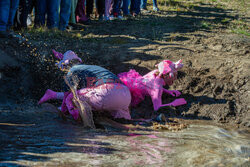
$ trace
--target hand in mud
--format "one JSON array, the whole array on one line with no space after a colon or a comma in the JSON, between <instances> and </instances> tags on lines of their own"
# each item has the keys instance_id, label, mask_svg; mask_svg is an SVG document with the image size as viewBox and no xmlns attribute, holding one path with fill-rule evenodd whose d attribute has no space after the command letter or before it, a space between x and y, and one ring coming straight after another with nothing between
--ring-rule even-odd
<instances>
[{"instance_id":1,"label":"hand in mud","mask_svg":"<svg viewBox=\"0 0 250 167\"><path fill-rule=\"evenodd\" d=\"M79 115L77 120L76 121L76 122L81 123L82 123L82 119L80 115Z\"/></svg>"},{"instance_id":2,"label":"hand in mud","mask_svg":"<svg viewBox=\"0 0 250 167\"><path fill-rule=\"evenodd\" d=\"M177 90L172 90L171 93L172 96L176 96L177 97L181 95L181 94L182 93Z\"/></svg>"},{"instance_id":3,"label":"hand in mud","mask_svg":"<svg viewBox=\"0 0 250 167\"><path fill-rule=\"evenodd\" d=\"M181 94L182 93L177 90L170 90L164 89L164 92L176 97L180 96Z\"/></svg>"},{"instance_id":4,"label":"hand in mud","mask_svg":"<svg viewBox=\"0 0 250 167\"><path fill-rule=\"evenodd\" d=\"M187 104L186 100L184 98L181 98L177 99L170 103L161 105L161 107L168 106L173 106L174 107L182 105Z\"/></svg>"},{"instance_id":5,"label":"hand in mud","mask_svg":"<svg viewBox=\"0 0 250 167\"><path fill-rule=\"evenodd\" d=\"M72 115L75 120L78 120L80 116L79 117L79 113L78 109L70 109L69 111L71 115Z\"/></svg>"}]
</instances>

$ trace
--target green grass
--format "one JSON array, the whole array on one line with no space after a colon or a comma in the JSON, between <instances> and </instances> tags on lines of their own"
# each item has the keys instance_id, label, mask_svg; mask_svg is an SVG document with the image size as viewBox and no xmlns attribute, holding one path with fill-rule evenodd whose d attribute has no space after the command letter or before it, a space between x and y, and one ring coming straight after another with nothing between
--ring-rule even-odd
<instances>
[{"instance_id":1,"label":"green grass","mask_svg":"<svg viewBox=\"0 0 250 167\"><path fill-rule=\"evenodd\" d=\"M208 29L209 30L213 28L213 26L210 22L204 21L203 21L200 23L200 27L204 29Z\"/></svg>"},{"instance_id":2,"label":"green grass","mask_svg":"<svg viewBox=\"0 0 250 167\"><path fill-rule=\"evenodd\" d=\"M250 36L250 26L248 22L244 20L234 20L231 22L230 29L231 27L231 32L238 34L242 34L248 36Z\"/></svg>"},{"instance_id":3,"label":"green grass","mask_svg":"<svg viewBox=\"0 0 250 167\"><path fill-rule=\"evenodd\" d=\"M243 28L234 28L230 30L233 31L231 32L238 34L242 34L248 36L250 36L250 32Z\"/></svg>"}]
</instances>

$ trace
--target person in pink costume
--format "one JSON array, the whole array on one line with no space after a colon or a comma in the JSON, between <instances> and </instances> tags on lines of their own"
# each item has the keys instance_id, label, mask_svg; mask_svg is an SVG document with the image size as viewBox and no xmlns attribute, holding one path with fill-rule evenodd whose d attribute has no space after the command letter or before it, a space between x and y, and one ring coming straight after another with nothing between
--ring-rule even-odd
<instances>
[{"instance_id":1,"label":"person in pink costume","mask_svg":"<svg viewBox=\"0 0 250 167\"><path fill-rule=\"evenodd\" d=\"M134 106L138 105L141 101L143 101L145 96L147 96L147 95L151 97L153 103L154 111L156 111L160 108L166 106L179 106L185 104L186 104L186 102L184 98L180 98L168 104L162 104L162 94L165 93L177 97L181 95L180 91L174 90L168 90L162 87L166 85L171 86L175 80L177 79L177 71L183 67L182 61L180 59L178 62L174 63L172 61L168 60L164 60L155 66L159 68L154 70L143 76L142 76L137 72L133 69L128 72L117 74L120 79L130 90L132 97L131 105Z\"/></svg>"},{"instance_id":2,"label":"person in pink costume","mask_svg":"<svg viewBox=\"0 0 250 167\"><path fill-rule=\"evenodd\" d=\"M131 95L129 89L120 81L118 77L106 69L99 66L79 64L76 64L69 68L69 71L65 78L70 85L70 87L75 87L73 80L72 82L73 75L79 79L79 84L76 92L80 100L85 102L95 111L105 111L109 112L112 117L116 118L120 118L131 119L129 108L131 100ZM55 99L59 99L63 100L61 108L62 113L67 114L71 114L75 120L80 120L80 115L77 107L74 105L73 100L74 97L72 92L68 91L64 92L56 92L48 89L44 95L40 100L38 104L41 104L49 100ZM68 51L64 54L57 52L53 50L55 57L61 61L57 64L59 68L64 69L70 64L72 60L77 60L80 64L82 61L74 52Z\"/></svg>"}]
</instances>

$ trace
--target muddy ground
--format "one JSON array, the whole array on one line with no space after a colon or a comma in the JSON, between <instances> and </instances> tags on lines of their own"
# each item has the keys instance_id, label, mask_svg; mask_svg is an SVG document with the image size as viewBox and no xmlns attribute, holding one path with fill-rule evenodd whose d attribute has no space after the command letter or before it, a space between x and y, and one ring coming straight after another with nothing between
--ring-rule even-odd
<instances>
[{"instance_id":1,"label":"muddy ground","mask_svg":"<svg viewBox=\"0 0 250 167\"><path fill-rule=\"evenodd\" d=\"M99 22L95 17L90 25L79 25L79 29L67 32L49 31L44 28L18 32L28 40L24 42L0 39L0 76L1 92L0 103L1 111L10 110L17 112L26 108L28 104L37 107L36 103L48 87L60 92L63 73L57 70L55 65L56 61L52 55L51 48L61 52L73 50L83 59L84 63L99 65L108 69L116 74L135 69L141 74L145 74L154 68L154 65L164 59L175 61L182 59L185 67L179 72L178 80L168 89L176 89L182 91L182 96L188 101L187 105L176 107L163 107L159 111L169 117L175 117L189 119L203 119L240 126L250 127L250 114L249 110L250 102L249 92L250 64L249 11L249 4L245 1L240 1L235 5L225 1L207 1L197 0L183 2L177 1L161 1L160 6L161 12L156 13L152 12L143 14L136 18L130 18L125 20L108 22ZM149 97L137 107L131 109L133 117L149 117L154 109ZM162 102L167 103L175 98L164 96ZM5 121L7 115L0 115L1 121ZM14 116L11 122L15 122ZM246 8L236 8L242 6Z\"/></svg>"}]
</instances>

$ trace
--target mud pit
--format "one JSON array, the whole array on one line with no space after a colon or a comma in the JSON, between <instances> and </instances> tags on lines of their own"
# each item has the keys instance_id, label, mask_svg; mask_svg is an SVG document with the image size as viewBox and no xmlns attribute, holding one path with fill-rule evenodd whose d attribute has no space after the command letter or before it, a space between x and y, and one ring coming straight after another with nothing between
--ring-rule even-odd
<instances>
[{"instance_id":1,"label":"mud pit","mask_svg":"<svg viewBox=\"0 0 250 167\"><path fill-rule=\"evenodd\" d=\"M163 2L160 6L161 12L144 14L139 17L121 21L116 21L107 23L95 21L89 26L80 26L79 30L68 32L49 31L42 29L19 32L28 40L22 44L12 40L0 40L0 83L1 87L0 108L1 147L0 160L46 160L42 155L23 155L22 152L24 148L33 153L44 151L48 154L55 152L61 152L61 143L68 140L73 142L75 136L82 137L81 127L71 120L65 122L54 112L42 110L36 103L48 87L60 91L62 87L61 83L63 74L57 70L51 49L55 49L61 52L73 49L86 64L95 64L107 68L116 74L131 69L135 69L141 74L145 74L154 68L154 65L164 59L175 61L182 59L185 66L179 73L179 79L168 89L176 89L181 91L188 104L180 107L163 107L157 113L164 113L167 118L180 118L194 120L207 120L213 122L233 125L233 127L250 127L249 107L250 103L249 91L250 57L249 20L249 10L234 9L237 5L219 1L215 2L196 0L173 4L167 1L167 7ZM133 118L148 118L152 115L153 107L149 97L136 108L131 108ZM95 151L105 154L116 151L108 148L100 148ZM244 27L248 35L235 33L237 26ZM166 103L175 99L168 96L163 96L163 102ZM79 148L72 146L65 148L67 153ZM40 166L44 164L26 162L25 165ZM61 166L67 166L75 163L60 162ZM86 153L92 151L91 147L84 147ZM65 135L73 136L65 139ZM44 142L55 138L49 143ZM60 105L56 102L51 102L55 105ZM47 151L47 145L52 145ZM13 154L12 148L16 149ZM92 145L94 141L89 141ZM50 165L55 164L51 161Z\"/></svg>"},{"instance_id":2,"label":"mud pit","mask_svg":"<svg viewBox=\"0 0 250 167\"><path fill-rule=\"evenodd\" d=\"M179 73L179 79L168 89L176 89L182 92L182 96L188 101L187 105L175 108L165 107L158 111L169 117L179 117L191 119L204 119L250 127L249 110L250 99L249 94L250 41L249 36L232 33L231 28L235 21L243 20L249 32L247 12L229 9L219 3L213 3L193 1L192 8L188 2L178 4L179 10L171 11L171 6L176 4L169 4L168 8L163 5L161 13L153 13L143 14L139 17L121 21L115 21L111 23L94 21L90 26L80 26L79 30L64 33L44 30L44 29L25 31L20 33L26 37L27 41L19 44L13 40L0 41L1 57L1 93L5 94L1 98L1 104L4 108L10 99L10 107L14 103L20 103L28 99L39 99L46 89L51 88L60 91L62 78L62 73L58 72L54 64L56 60L52 56L51 48L63 52L69 50L75 51L83 60L85 64L95 64L107 68L116 74L131 69L135 69L143 75L153 69L155 64L164 59L175 61L182 59L185 66ZM152 112L152 107L149 97L137 108L132 109L136 117L149 117ZM174 99L165 95L163 102L165 103Z\"/></svg>"}]
</instances>

